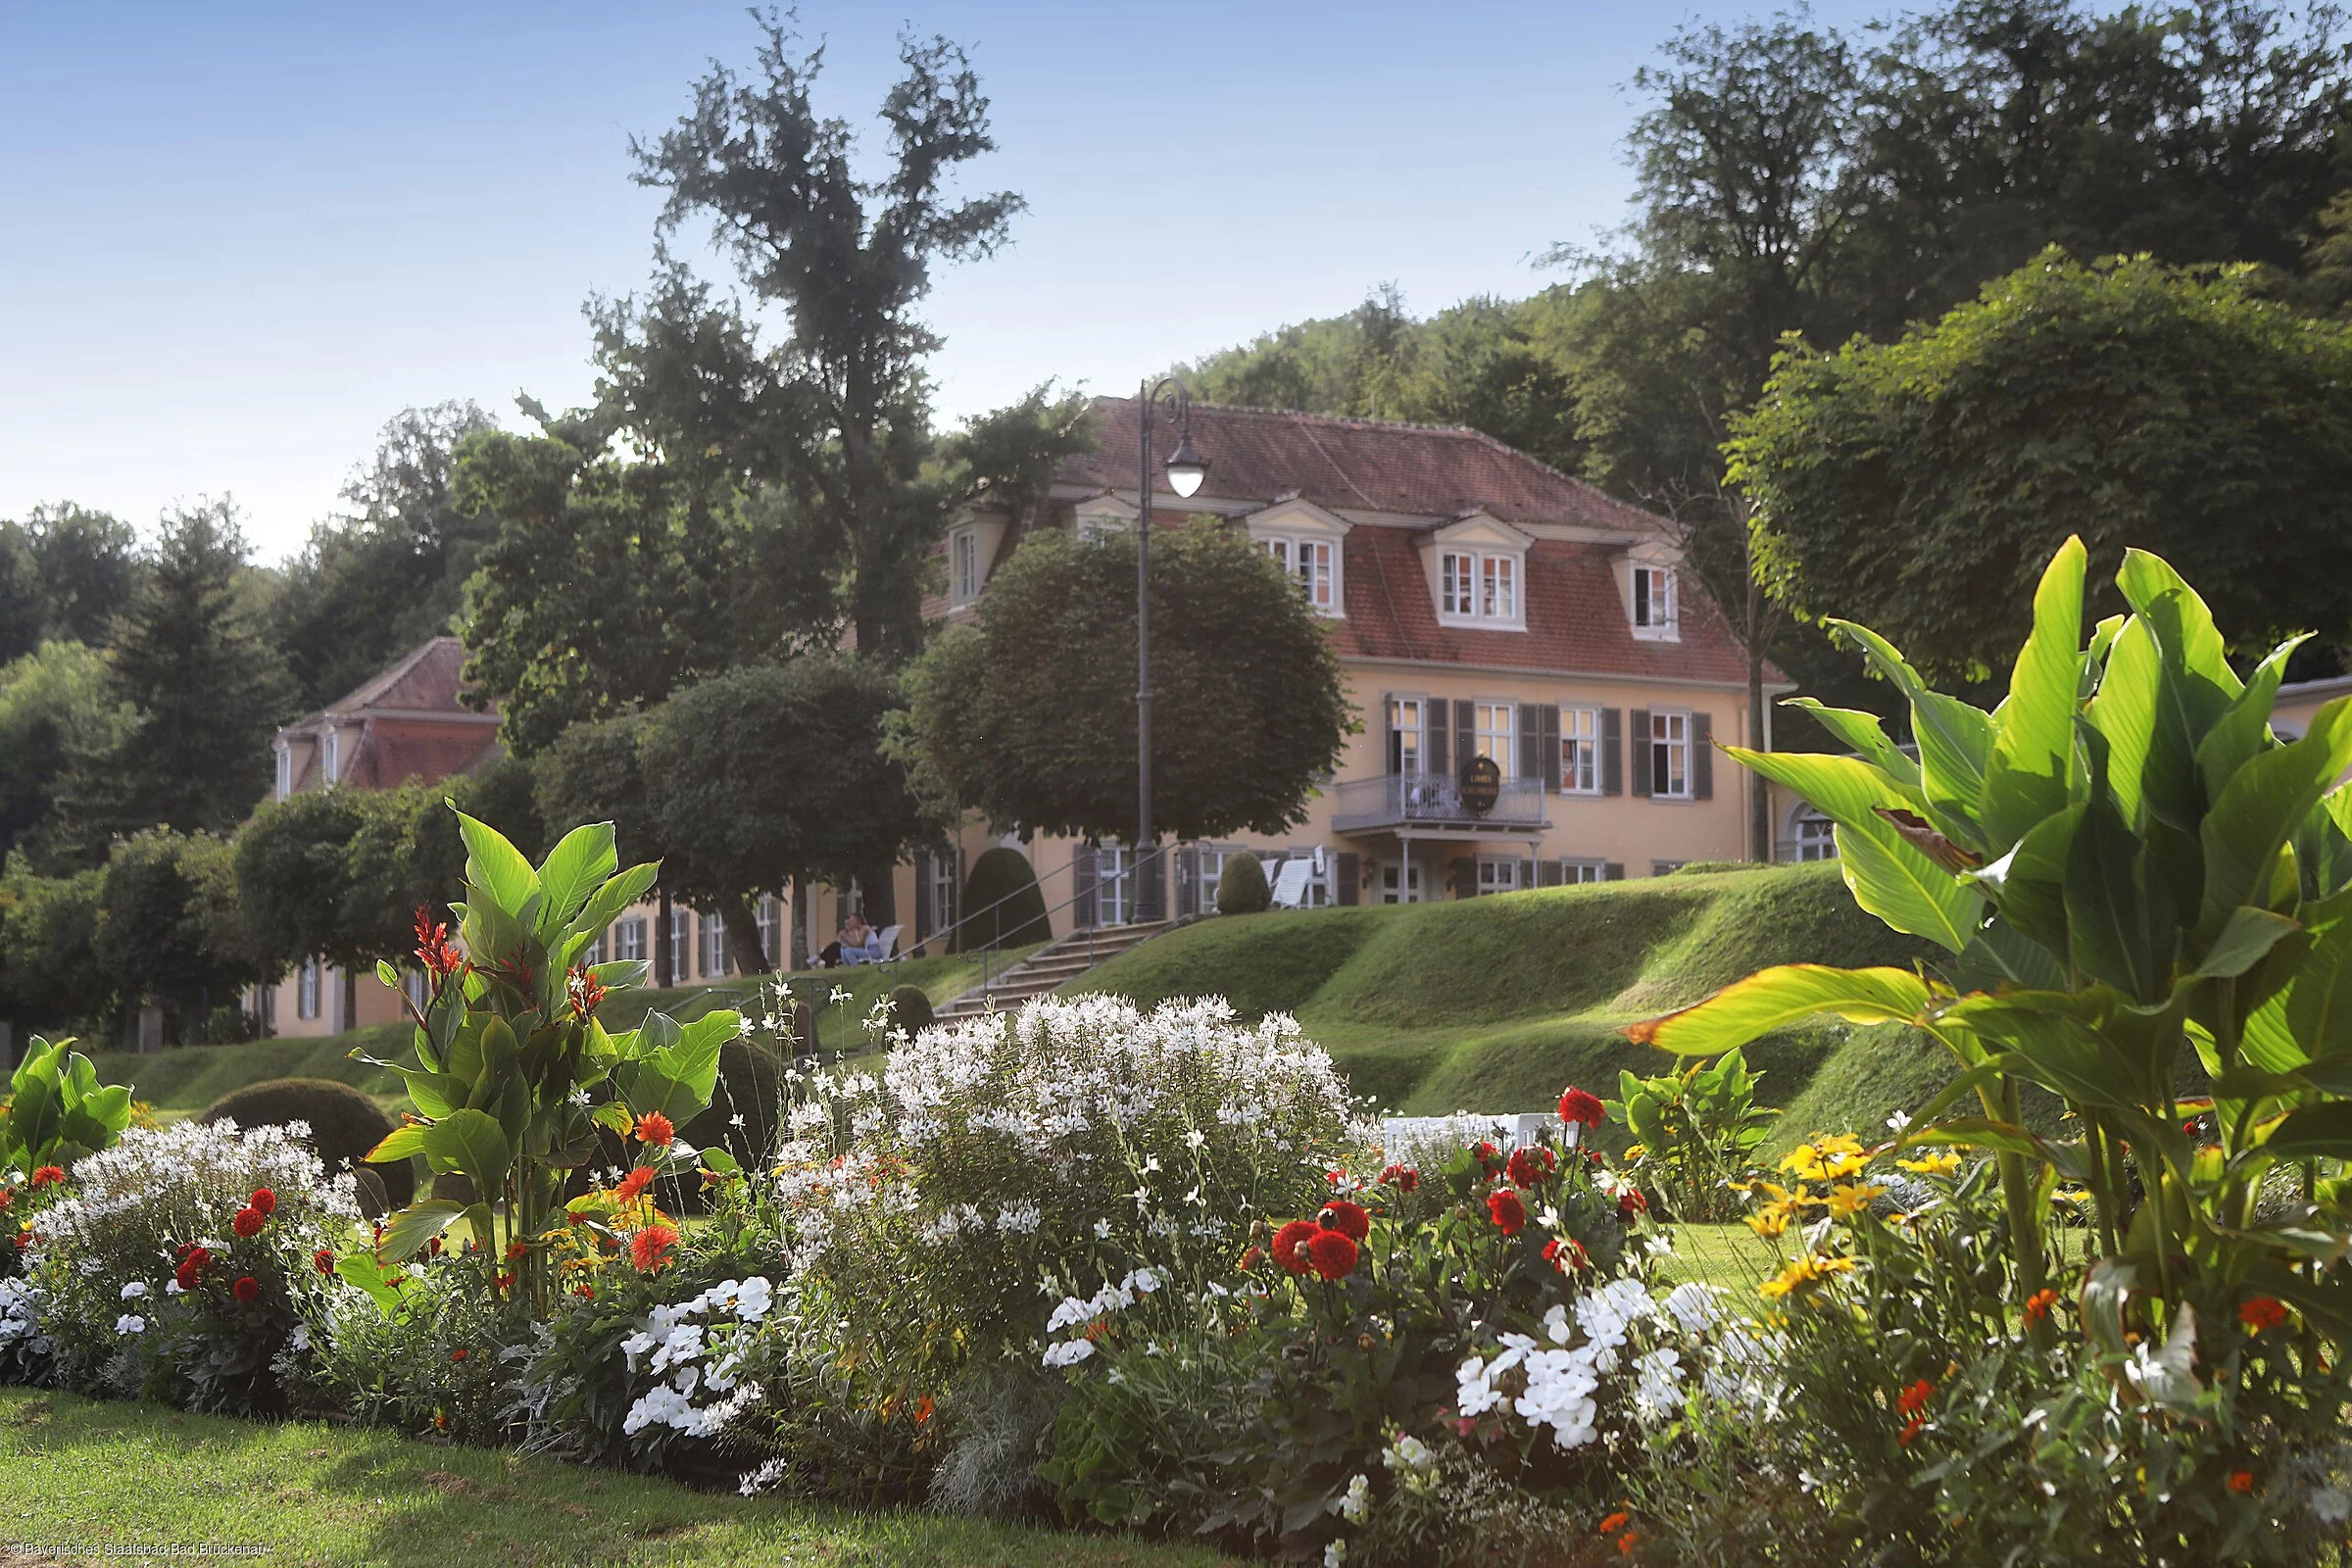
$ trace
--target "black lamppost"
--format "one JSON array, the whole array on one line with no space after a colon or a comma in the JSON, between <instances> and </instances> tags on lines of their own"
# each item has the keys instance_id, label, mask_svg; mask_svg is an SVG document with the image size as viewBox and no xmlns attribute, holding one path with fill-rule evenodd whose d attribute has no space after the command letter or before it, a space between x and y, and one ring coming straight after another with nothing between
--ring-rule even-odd
<instances>
[{"instance_id":1,"label":"black lamppost","mask_svg":"<svg viewBox=\"0 0 2352 1568\"><path fill-rule=\"evenodd\" d=\"M1153 468L1153 428L1163 391L1168 391L1167 416L1178 428L1178 445L1164 466L1170 487L1179 498L1188 499L1199 491L1209 466L1190 443L1190 392L1178 378L1166 375L1156 382L1145 381L1139 396L1139 491L1137 607L1138 644L1138 830L1135 846L1136 894L1134 918L1140 922L1160 918L1157 868L1147 869L1146 860L1153 846L1151 728L1150 627L1148 588Z\"/></svg>"}]
</instances>

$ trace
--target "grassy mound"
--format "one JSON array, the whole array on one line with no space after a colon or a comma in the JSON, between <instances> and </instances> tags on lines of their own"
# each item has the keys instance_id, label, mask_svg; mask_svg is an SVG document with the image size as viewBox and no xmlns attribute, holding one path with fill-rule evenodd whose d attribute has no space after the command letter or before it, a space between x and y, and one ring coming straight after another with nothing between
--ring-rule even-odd
<instances>
[{"instance_id":1,"label":"grassy mound","mask_svg":"<svg viewBox=\"0 0 2352 1568\"><path fill-rule=\"evenodd\" d=\"M1175 996L1223 994L1247 1016L1289 1010L1336 1054L1360 1090L1410 1112L1544 1108L1569 1081L1613 1090L1620 1067L1655 1074L1672 1059L1621 1038L1623 1024L1693 1002L1764 966L1793 962L1909 965L1928 951L1856 908L1834 864L1718 872L1531 892L1464 902L1222 917L1175 930L1102 965L1066 989L1122 993L1145 1006ZM1866 1076L1844 1070L1814 1090L1824 1063L1855 1046L1856 1032L1829 1021L1774 1034L1748 1050L1769 1102L1787 1104L1814 1092L1815 1113L1848 1119L1886 1100L1886 1111L1922 1099L1949 1074L1921 1042Z\"/></svg>"}]
</instances>

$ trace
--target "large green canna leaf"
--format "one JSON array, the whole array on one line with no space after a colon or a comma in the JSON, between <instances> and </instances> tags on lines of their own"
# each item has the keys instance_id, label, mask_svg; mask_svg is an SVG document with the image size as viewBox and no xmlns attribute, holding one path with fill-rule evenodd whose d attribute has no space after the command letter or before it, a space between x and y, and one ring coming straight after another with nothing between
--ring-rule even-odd
<instances>
[{"instance_id":1,"label":"large green canna leaf","mask_svg":"<svg viewBox=\"0 0 2352 1568\"><path fill-rule=\"evenodd\" d=\"M503 1183L514 1161L514 1148L499 1120L481 1109L462 1109L424 1128L417 1148L436 1173L462 1173L472 1179L479 1194L490 1195Z\"/></svg>"},{"instance_id":2,"label":"large green canna leaf","mask_svg":"<svg viewBox=\"0 0 2352 1568\"><path fill-rule=\"evenodd\" d=\"M2070 537L2047 565L2034 595L2033 627L2013 668L2009 695L1997 713L1997 729L1985 766L1980 819L1991 853L2005 852L2041 821L2068 808L2068 777L2084 659L2082 636L2082 595L2086 555L2079 537Z\"/></svg>"},{"instance_id":3,"label":"large green canna leaf","mask_svg":"<svg viewBox=\"0 0 2352 1568\"><path fill-rule=\"evenodd\" d=\"M2106 740L2108 748L2108 785L2121 814L2130 822L2139 825L2145 774L2155 739L2163 662L2153 635L2144 619L2133 615L2122 626L2108 653L2096 691L2085 708L2086 722Z\"/></svg>"},{"instance_id":4,"label":"large green canna leaf","mask_svg":"<svg viewBox=\"0 0 2352 1568\"><path fill-rule=\"evenodd\" d=\"M2235 771L2200 825L2205 886L2197 928L2204 937L2216 936L2237 906L2265 903L2279 855L2308 815L2332 789L2352 762L2352 698L2340 698L2320 708L2304 738L2258 755Z\"/></svg>"},{"instance_id":5,"label":"large green canna leaf","mask_svg":"<svg viewBox=\"0 0 2352 1568\"><path fill-rule=\"evenodd\" d=\"M2097 794L2082 812L2069 847L2064 887L2071 961L2084 973L2115 988L2142 1004L2169 997L2174 955L2179 936L2175 902L2161 882L2161 863L2146 854L2144 842L2126 825L2109 798Z\"/></svg>"},{"instance_id":6,"label":"large green canna leaf","mask_svg":"<svg viewBox=\"0 0 2352 1568\"><path fill-rule=\"evenodd\" d=\"M730 1010L718 1010L707 1013L682 1026L677 1042L658 1053L654 1060L665 1072L682 1082L707 1102L713 1090L722 1046L743 1033L739 1014Z\"/></svg>"},{"instance_id":7,"label":"large green canna leaf","mask_svg":"<svg viewBox=\"0 0 2352 1568\"><path fill-rule=\"evenodd\" d=\"M2352 890L2306 908L2307 928L2282 940L2263 967L2262 978L2267 993L2245 1018L2239 1043L2247 1060L2267 1073L2292 1073L2313 1059L2352 1054Z\"/></svg>"},{"instance_id":8,"label":"large green canna leaf","mask_svg":"<svg viewBox=\"0 0 2352 1568\"><path fill-rule=\"evenodd\" d=\"M465 1210L465 1205L447 1200L427 1200L413 1204L389 1217L375 1251L385 1262L399 1262L415 1254L431 1239L443 1233Z\"/></svg>"},{"instance_id":9,"label":"large green canna leaf","mask_svg":"<svg viewBox=\"0 0 2352 1568\"><path fill-rule=\"evenodd\" d=\"M365 1163L388 1163L423 1153L428 1123L411 1122L396 1128L360 1159Z\"/></svg>"},{"instance_id":10,"label":"large green canna leaf","mask_svg":"<svg viewBox=\"0 0 2352 1568\"><path fill-rule=\"evenodd\" d=\"M651 890L658 876L659 864L648 862L629 867L607 880L564 928L562 935L566 939L578 936L593 936L606 928L624 910Z\"/></svg>"},{"instance_id":11,"label":"large green canna leaf","mask_svg":"<svg viewBox=\"0 0 2352 1568\"><path fill-rule=\"evenodd\" d=\"M1913 729L1920 750L1921 789L1939 827L1949 836L1987 858L2004 852L2009 846L1988 843L1980 824L1985 774L1994 737L1992 716L1961 701L1931 690L1895 649L1877 633L1851 622L1833 619L1824 623L1861 643L1875 667L1900 691L1912 708Z\"/></svg>"},{"instance_id":12,"label":"large green canna leaf","mask_svg":"<svg viewBox=\"0 0 2352 1568\"><path fill-rule=\"evenodd\" d=\"M1740 1047L1774 1030L1820 1014L1833 1014L1857 1023L1921 1022L1931 997L1926 982L1914 972L1888 967L1842 969L1820 965L1788 965L1766 969L1720 992L1698 1004L1625 1027L1625 1038L1684 1054L1711 1054Z\"/></svg>"},{"instance_id":13,"label":"large green canna leaf","mask_svg":"<svg viewBox=\"0 0 2352 1568\"><path fill-rule=\"evenodd\" d=\"M536 873L536 884L543 897L533 934L541 946L555 946L559 936L618 866L612 823L605 822L576 826L558 843Z\"/></svg>"},{"instance_id":14,"label":"large green canna leaf","mask_svg":"<svg viewBox=\"0 0 2352 1568\"><path fill-rule=\"evenodd\" d=\"M2297 1108L2279 1120L2261 1144L2264 1152L2280 1160L2296 1160L2312 1158L2352 1159L2352 1101L2336 1101Z\"/></svg>"},{"instance_id":15,"label":"large green canna leaf","mask_svg":"<svg viewBox=\"0 0 2352 1568\"><path fill-rule=\"evenodd\" d=\"M1880 808L1910 809L1907 798L1883 772L1856 759L1805 754L1762 754L1727 747L1729 754L1751 769L1791 789L1838 823L1840 873L1861 906L1895 929L1931 940L1957 954L1967 947L1984 911L1984 895L1933 860L1878 812Z\"/></svg>"},{"instance_id":16,"label":"large green canna leaf","mask_svg":"<svg viewBox=\"0 0 2352 1568\"><path fill-rule=\"evenodd\" d=\"M2284 642L2259 662L2239 696L2225 710L2201 741L2194 756L2207 799L2219 799L2230 777L2242 766L2274 746L2269 722L2288 657L2309 637L2307 633Z\"/></svg>"},{"instance_id":17,"label":"large green canna leaf","mask_svg":"<svg viewBox=\"0 0 2352 1568\"><path fill-rule=\"evenodd\" d=\"M519 923L528 901L541 890L538 878L529 863L516 848L495 829L459 810L461 833L468 855L465 877L468 887L487 895L509 915Z\"/></svg>"},{"instance_id":18,"label":"large green canna leaf","mask_svg":"<svg viewBox=\"0 0 2352 1568\"><path fill-rule=\"evenodd\" d=\"M1806 711L1851 750L1882 770L1897 788L1917 795L1920 783L1920 770L1918 762L1891 741L1879 715L1862 710L1831 708L1810 697L1795 697L1785 700L1782 706ZM1920 796L1918 809L1926 811L1925 798Z\"/></svg>"},{"instance_id":19,"label":"large green canna leaf","mask_svg":"<svg viewBox=\"0 0 2352 1568\"><path fill-rule=\"evenodd\" d=\"M2003 1053L2011 1070L2033 1079L2074 1102L2108 1109L2133 1110L2153 1094L2154 1088L2127 1055L2090 1023L2056 1004L2068 999L2028 993L2006 998L1969 998L1944 1010L1943 1017L1960 1022Z\"/></svg>"},{"instance_id":20,"label":"large green canna leaf","mask_svg":"<svg viewBox=\"0 0 2352 1568\"><path fill-rule=\"evenodd\" d=\"M2221 695L2214 713L2243 688L2229 661L2226 644L2207 607L2195 590L2162 558L2137 548L2128 549L2116 581L2133 610L2152 620L2161 640L2177 655L2181 667Z\"/></svg>"}]
</instances>

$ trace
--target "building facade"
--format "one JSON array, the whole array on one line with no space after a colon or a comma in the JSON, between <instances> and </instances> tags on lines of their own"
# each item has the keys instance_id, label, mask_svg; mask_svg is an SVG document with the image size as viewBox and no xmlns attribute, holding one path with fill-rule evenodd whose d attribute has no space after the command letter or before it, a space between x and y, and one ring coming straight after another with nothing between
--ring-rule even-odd
<instances>
[{"instance_id":1,"label":"building facade","mask_svg":"<svg viewBox=\"0 0 2352 1568\"><path fill-rule=\"evenodd\" d=\"M1206 515L1243 530L1293 576L1312 611L1328 623L1360 729L1292 833L1177 848L1169 904L1178 915L1210 906L1224 858L1248 852L1267 861L1280 898L1305 906L1416 902L1666 873L1691 860L1748 858L1742 780L1712 744L1770 744L1745 732L1746 657L1718 609L1686 572L1671 525L1473 430L1195 405L1191 434L1210 469L1193 498L1153 491L1155 526ZM936 620L974 615L995 571L1040 529L1120 532L1136 526L1137 403L1099 399L1097 450L1064 466L1045 502L1026 517L980 510L957 520L941 549L945 590L925 607ZM1059 931L1128 918L1137 897L1129 846L1002 837L974 822L956 845L903 870L902 881L930 914L952 881L939 863L1004 841L1030 856Z\"/></svg>"}]
</instances>

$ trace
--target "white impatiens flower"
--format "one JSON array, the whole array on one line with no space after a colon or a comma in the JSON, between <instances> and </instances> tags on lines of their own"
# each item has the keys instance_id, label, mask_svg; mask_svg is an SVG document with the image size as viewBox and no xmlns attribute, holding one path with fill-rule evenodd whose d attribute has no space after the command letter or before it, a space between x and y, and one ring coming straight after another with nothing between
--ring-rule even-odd
<instances>
[{"instance_id":1,"label":"white impatiens flower","mask_svg":"<svg viewBox=\"0 0 2352 1568\"><path fill-rule=\"evenodd\" d=\"M121 1290L120 1298L125 1300L136 1299L148 1296L150 1288L146 1282L134 1280L124 1284Z\"/></svg>"},{"instance_id":2,"label":"white impatiens flower","mask_svg":"<svg viewBox=\"0 0 2352 1568\"><path fill-rule=\"evenodd\" d=\"M1046 1350L1042 1359L1045 1366L1057 1368L1071 1366L1094 1355L1096 1347L1088 1340L1080 1340L1057 1342Z\"/></svg>"},{"instance_id":3,"label":"white impatiens flower","mask_svg":"<svg viewBox=\"0 0 2352 1568\"><path fill-rule=\"evenodd\" d=\"M134 1314L124 1314L119 1317L115 1325L115 1333L123 1336L143 1334L148 1326L145 1317Z\"/></svg>"},{"instance_id":4,"label":"white impatiens flower","mask_svg":"<svg viewBox=\"0 0 2352 1568\"><path fill-rule=\"evenodd\" d=\"M1634 1363L1637 1379L1634 1397L1638 1413L1647 1422L1662 1419L1679 1408L1682 1398L1682 1377L1679 1352L1674 1348L1661 1348L1638 1357Z\"/></svg>"},{"instance_id":5,"label":"white impatiens flower","mask_svg":"<svg viewBox=\"0 0 2352 1568\"><path fill-rule=\"evenodd\" d=\"M1664 1298L1662 1306L1686 1332L1696 1333L1707 1329L1721 1316L1724 1292L1719 1288L1696 1282L1687 1282L1674 1288Z\"/></svg>"}]
</instances>

